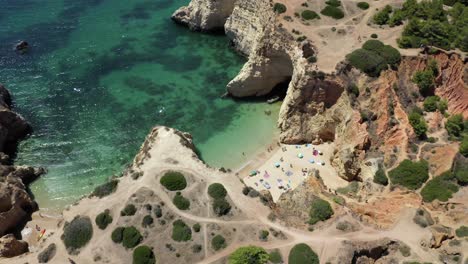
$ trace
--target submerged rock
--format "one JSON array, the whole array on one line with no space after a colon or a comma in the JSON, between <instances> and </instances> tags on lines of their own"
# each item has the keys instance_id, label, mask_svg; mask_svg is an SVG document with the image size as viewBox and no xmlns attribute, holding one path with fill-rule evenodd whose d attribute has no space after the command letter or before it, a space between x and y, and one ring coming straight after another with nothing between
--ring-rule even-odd
<instances>
[{"instance_id":1,"label":"submerged rock","mask_svg":"<svg viewBox=\"0 0 468 264\"><path fill-rule=\"evenodd\" d=\"M28 49L29 47L29 43L25 41L22 41L18 42L15 46L15 50L21 52L21 53L25 53Z\"/></svg>"}]
</instances>

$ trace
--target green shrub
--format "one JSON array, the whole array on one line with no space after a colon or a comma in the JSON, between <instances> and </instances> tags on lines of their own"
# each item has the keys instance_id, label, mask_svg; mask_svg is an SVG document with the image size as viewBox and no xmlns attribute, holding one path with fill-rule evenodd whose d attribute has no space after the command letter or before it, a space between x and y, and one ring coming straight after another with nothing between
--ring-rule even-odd
<instances>
[{"instance_id":1,"label":"green shrub","mask_svg":"<svg viewBox=\"0 0 468 264\"><path fill-rule=\"evenodd\" d=\"M468 237L468 226L463 226L459 227L459 228L455 230L456 235L459 237Z\"/></svg>"},{"instance_id":2,"label":"green shrub","mask_svg":"<svg viewBox=\"0 0 468 264\"><path fill-rule=\"evenodd\" d=\"M308 62L311 63L316 63L317 61L317 57L312 55L313 56L309 56L307 59Z\"/></svg>"},{"instance_id":3,"label":"green shrub","mask_svg":"<svg viewBox=\"0 0 468 264\"><path fill-rule=\"evenodd\" d=\"M92 223L89 217L83 216L77 216L69 223L65 224L63 233L61 237L68 252L73 253L78 249L86 245L92 237L93 233Z\"/></svg>"},{"instance_id":4,"label":"green shrub","mask_svg":"<svg viewBox=\"0 0 468 264\"><path fill-rule=\"evenodd\" d=\"M208 188L208 193L212 198L217 199L225 198L227 194L227 192L223 185L219 183L212 183Z\"/></svg>"},{"instance_id":5,"label":"green shrub","mask_svg":"<svg viewBox=\"0 0 468 264\"><path fill-rule=\"evenodd\" d=\"M465 157L468 157L468 136L464 136L461 142L459 150L460 154L461 154Z\"/></svg>"},{"instance_id":6,"label":"green shrub","mask_svg":"<svg viewBox=\"0 0 468 264\"><path fill-rule=\"evenodd\" d=\"M364 72L370 76L377 77L381 71L387 69L389 65L393 67L397 66L401 59L401 55L396 49L377 40L369 40L364 43L362 48L354 51L346 56L351 65L359 69Z\"/></svg>"},{"instance_id":7,"label":"green shrub","mask_svg":"<svg viewBox=\"0 0 468 264\"><path fill-rule=\"evenodd\" d=\"M275 3L273 7L274 12L278 14L281 14L286 12L287 10L286 6L284 4L280 3Z\"/></svg>"},{"instance_id":8,"label":"green shrub","mask_svg":"<svg viewBox=\"0 0 468 264\"><path fill-rule=\"evenodd\" d=\"M283 263L283 259L281 253L277 250L272 251L269 255L269 261L272 263L276 264Z\"/></svg>"},{"instance_id":9,"label":"green shrub","mask_svg":"<svg viewBox=\"0 0 468 264\"><path fill-rule=\"evenodd\" d=\"M454 163L453 170L453 174L458 182L459 184L463 186L468 185L468 159L457 159Z\"/></svg>"},{"instance_id":10,"label":"green shrub","mask_svg":"<svg viewBox=\"0 0 468 264\"><path fill-rule=\"evenodd\" d=\"M147 227L153 224L154 223L154 219L149 215L146 215L142 220L142 227L146 228Z\"/></svg>"},{"instance_id":11,"label":"green shrub","mask_svg":"<svg viewBox=\"0 0 468 264\"><path fill-rule=\"evenodd\" d=\"M260 240L264 240L264 241L268 239L269 233L269 231L265 230L261 230L259 234L259 238Z\"/></svg>"},{"instance_id":12,"label":"green shrub","mask_svg":"<svg viewBox=\"0 0 468 264\"><path fill-rule=\"evenodd\" d=\"M448 103L446 99L442 99L442 101L441 99L438 105L438 109L442 114L446 114L445 113L448 108Z\"/></svg>"},{"instance_id":13,"label":"green shrub","mask_svg":"<svg viewBox=\"0 0 468 264\"><path fill-rule=\"evenodd\" d=\"M327 0L325 3L330 6L337 7L341 6L341 1L337 0Z\"/></svg>"},{"instance_id":14,"label":"green shrub","mask_svg":"<svg viewBox=\"0 0 468 264\"><path fill-rule=\"evenodd\" d=\"M226 247L226 242L224 237L218 234L219 235L214 236L211 242L211 244L214 250L217 251Z\"/></svg>"},{"instance_id":15,"label":"green shrub","mask_svg":"<svg viewBox=\"0 0 468 264\"><path fill-rule=\"evenodd\" d=\"M360 95L359 88L356 84L352 83L348 86L348 93L352 94L356 97L358 97Z\"/></svg>"},{"instance_id":16,"label":"green shrub","mask_svg":"<svg viewBox=\"0 0 468 264\"><path fill-rule=\"evenodd\" d=\"M410 114L408 118L411 125L412 126L415 133L419 138L425 138L426 136L427 128L428 130L427 124L423 116L417 112L413 110Z\"/></svg>"},{"instance_id":17,"label":"green shrub","mask_svg":"<svg viewBox=\"0 0 468 264\"><path fill-rule=\"evenodd\" d=\"M322 199L317 197L312 203L309 215L310 216L309 223L310 224L314 224L320 221L323 221L328 219L334 214L333 210L328 202Z\"/></svg>"},{"instance_id":18,"label":"green shrub","mask_svg":"<svg viewBox=\"0 0 468 264\"><path fill-rule=\"evenodd\" d=\"M308 20L319 19L320 17L315 11L309 10L305 10L301 13L301 17L305 20Z\"/></svg>"},{"instance_id":19,"label":"green shrub","mask_svg":"<svg viewBox=\"0 0 468 264\"><path fill-rule=\"evenodd\" d=\"M455 114L457 115L453 115L448 118L445 124L445 127L448 133L451 137L456 139L460 138L461 135L465 128L464 127L464 123L463 116L460 114Z\"/></svg>"},{"instance_id":20,"label":"green shrub","mask_svg":"<svg viewBox=\"0 0 468 264\"><path fill-rule=\"evenodd\" d=\"M154 208L154 212L157 219L158 218L162 217L162 210L160 206L158 205Z\"/></svg>"},{"instance_id":21,"label":"green shrub","mask_svg":"<svg viewBox=\"0 0 468 264\"><path fill-rule=\"evenodd\" d=\"M114 192L117 188L119 182L117 179L113 179L101 185L96 187L92 193L91 196L95 196L101 198L109 195Z\"/></svg>"},{"instance_id":22,"label":"green shrub","mask_svg":"<svg viewBox=\"0 0 468 264\"><path fill-rule=\"evenodd\" d=\"M404 18L405 20L405 15L403 11L399 9L396 9L393 14L388 21L388 25L391 27L392 27L404 24L403 23Z\"/></svg>"},{"instance_id":23,"label":"green shrub","mask_svg":"<svg viewBox=\"0 0 468 264\"><path fill-rule=\"evenodd\" d=\"M180 194L176 194L173 199L173 202L176 207L180 210L188 210L190 207L190 201L184 197Z\"/></svg>"},{"instance_id":24,"label":"green shrub","mask_svg":"<svg viewBox=\"0 0 468 264\"><path fill-rule=\"evenodd\" d=\"M429 70L424 70L422 71L417 71L413 77L412 81L419 87L419 90L421 94L426 95L431 94L435 84L435 78L433 72Z\"/></svg>"},{"instance_id":25,"label":"green shrub","mask_svg":"<svg viewBox=\"0 0 468 264\"><path fill-rule=\"evenodd\" d=\"M183 174L179 172L172 171L166 173L161 177L160 182L167 190L172 191L179 191L185 189L187 186L187 182Z\"/></svg>"},{"instance_id":26,"label":"green shrub","mask_svg":"<svg viewBox=\"0 0 468 264\"><path fill-rule=\"evenodd\" d=\"M100 229L104 230L108 225L108 224L112 223L113 219L111 215L110 217L110 211L106 209L105 211L97 215L95 219L95 222L99 229Z\"/></svg>"},{"instance_id":27,"label":"green shrub","mask_svg":"<svg viewBox=\"0 0 468 264\"><path fill-rule=\"evenodd\" d=\"M244 246L246 247L241 247L237 249L229 256L228 261L229 264L265 264L267 263L269 259L269 255L268 254L263 248L255 246ZM277 262L273 262L270 257L270 261L274 263L279 263Z\"/></svg>"},{"instance_id":28,"label":"green shrub","mask_svg":"<svg viewBox=\"0 0 468 264\"><path fill-rule=\"evenodd\" d=\"M133 248L140 243L143 237L142 237L140 233L135 227L131 226L129 227L125 227L123 231L122 238L122 245L126 248Z\"/></svg>"},{"instance_id":29,"label":"green shrub","mask_svg":"<svg viewBox=\"0 0 468 264\"><path fill-rule=\"evenodd\" d=\"M200 232L201 228L201 225L199 223L195 223L197 224L194 224L192 228L194 231L194 232L198 232L196 233Z\"/></svg>"},{"instance_id":30,"label":"green shrub","mask_svg":"<svg viewBox=\"0 0 468 264\"><path fill-rule=\"evenodd\" d=\"M387 24L390 18L390 14L392 11L392 7L388 5L386 5L385 8L378 12L374 15L373 20L374 23L379 25L383 25Z\"/></svg>"},{"instance_id":31,"label":"green shrub","mask_svg":"<svg viewBox=\"0 0 468 264\"><path fill-rule=\"evenodd\" d=\"M172 239L179 242L186 241L190 240L192 237L192 233L190 227L187 226L183 221L179 219L173 222Z\"/></svg>"},{"instance_id":32,"label":"green shrub","mask_svg":"<svg viewBox=\"0 0 468 264\"><path fill-rule=\"evenodd\" d=\"M345 187L341 187L336 190L337 192L337 193L345 195L356 194L359 188L359 182L357 181L352 181Z\"/></svg>"},{"instance_id":33,"label":"green shrub","mask_svg":"<svg viewBox=\"0 0 468 264\"><path fill-rule=\"evenodd\" d=\"M340 19L344 17L344 12L339 8L333 6L327 5L320 13L323 15L331 17L335 19Z\"/></svg>"},{"instance_id":34,"label":"green shrub","mask_svg":"<svg viewBox=\"0 0 468 264\"><path fill-rule=\"evenodd\" d=\"M221 216L225 215L229 213L231 209L231 206L229 202L225 199L214 199L213 204L213 211L214 211L216 215Z\"/></svg>"},{"instance_id":35,"label":"green shrub","mask_svg":"<svg viewBox=\"0 0 468 264\"><path fill-rule=\"evenodd\" d=\"M122 211L120 212L121 216L132 216L136 213L137 209L136 209L135 205L131 204L127 204L129 205L126 205Z\"/></svg>"},{"instance_id":36,"label":"green shrub","mask_svg":"<svg viewBox=\"0 0 468 264\"><path fill-rule=\"evenodd\" d=\"M303 243L294 246L291 250L289 254L288 261L289 263L300 264L320 264L319 259L316 253L307 245Z\"/></svg>"},{"instance_id":37,"label":"green shrub","mask_svg":"<svg viewBox=\"0 0 468 264\"><path fill-rule=\"evenodd\" d=\"M125 228L123 227L118 227L116 228L115 228L111 235L111 238L113 242L117 243L121 243L123 238L123 232Z\"/></svg>"},{"instance_id":38,"label":"green shrub","mask_svg":"<svg viewBox=\"0 0 468 264\"><path fill-rule=\"evenodd\" d=\"M438 104L440 100L441 99L437 96L430 96L426 98L424 102L424 110L427 112L435 112L438 108Z\"/></svg>"},{"instance_id":39,"label":"green shrub","mask_svg":"<svg viewBox=\"0 0 468 264\"><path fill-rule=\"evenodd\" d=\"M373 180L374 183L380 184L386 186L388 185L388 179L386 175L385 170L381 167L379 165L379 168L375 174Z\"/></svg>"},{"instance_id":40,"label":"green shrub","mask_svg":"<svg viewBox=\"0 0 468 264\"><path fill-rule=\"evenodd\" d=\"M202 248L202 245L198 244L194 244L192 247L192 251L193 253L197 253L201 252Z\"/></svg>"},{"instance_id":41,"label":"green shrub","mask_svg":"<svg viewBox=\"0 0 468 264\"><path fill-rule=\"evenodd\" d=\"M409 257L411 255L411 251L410 247L409 247L406 245L401 245L399 248L400 253L405 257Z\"/></svg>"},{"instance_id":42,"label":"green shrub","mask_svg":"<svg viewBox=\"0 0 468 264\"><path fill-rule=\"evenodd\" d=\"M452 194L458 192L458 186L452 182L453 178L450 172L446 172L440 176L434 178L427 182L421 191L421 195L425 202L432 202L433 200L437 200L445 202L452 198Z\"/></svg>"},{"instance_id":43,"label":"green shrub","mask_svg":"<svg viewBox=\"0 0 468 264\"><path fill-rule=\"evenodd\" d=\"M378 38L378 35L374 33L370 35L371 38L376 39Z\"/></svg>"},{"instance_id":44,"label":"green shrub","mask_svg":"<svg viewBox=\"0 0 468 264\"><path fill-rule=\"evenodd\" d=\"M147 246L143 245L138 247L133 251L133 264L154 264L156 263L156 259L154 254L151 248Z\"/></svg>"},{"instance_id":45,"label":"green shrub","mask_svg":"<svg viewBox=\"0 0 468 264\"><path fill-rule=\"evenodd\" d=\"M370 5L366 2L358 2L357 5L357 7L363 10L367 10L368 9Z\"/></svg>"},{"instance_id":46,"label":"green shrub","mask_svg":"<svg viewBox=\"0 0 468 264\"><path fill-rule=\"evenodd\" d=\"M389 177L392 183L400 185L412 190L416 190L422 186L424 182L426 182L429 177L428 172L428 163L423 160L417 162L413 162L407 159L403 161L394 169L389 172Z\"/></svg>"}]
</instances>

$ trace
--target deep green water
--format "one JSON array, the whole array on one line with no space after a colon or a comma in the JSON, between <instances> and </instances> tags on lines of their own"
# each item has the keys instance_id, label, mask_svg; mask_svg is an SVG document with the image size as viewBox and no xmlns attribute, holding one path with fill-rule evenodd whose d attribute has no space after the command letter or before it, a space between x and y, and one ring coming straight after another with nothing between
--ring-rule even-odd
<instances>
[{"instance_id":1,"label":"deep green water","mask_svg":"<svg viewBox=\"0 0 468 264\"><path fill-rule=\"evenodd\" d=\"M150 129L155 125L166 125L192 133L204 161L213 166L237 167L263 145L269 142L275 132L275 122L279 106L261 103L226 100L218 98L225 90L225 84L238 73L244 60L231 50L225 37L194 33L174 24L169 18L172 12L189 0L142 0L124 1L102 0L0 0L0 81L14 94L15 108L33 125L34 134L20 144L16 163L46 167L50 172L31 185L31 189L42 208L59 209L87 193L110 176L118 173L132 160ZM19 39L26 39L32 47L27 54L19 55L11 49ZM273 111L270 116L265 115L265 110Z\"/></svg>"}]
</instances>

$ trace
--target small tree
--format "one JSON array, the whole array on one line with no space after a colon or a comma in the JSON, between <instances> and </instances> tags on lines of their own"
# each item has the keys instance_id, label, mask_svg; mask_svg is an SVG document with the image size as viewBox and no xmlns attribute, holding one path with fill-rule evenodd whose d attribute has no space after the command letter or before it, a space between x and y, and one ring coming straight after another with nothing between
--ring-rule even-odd
<instances>
[{"instance_id":1,"label":"small tree","mask_svg":"<svg viewBox=\"0 0 468 264\"><path fill-rule=\"evenodd\" d=\"M155 256L152 250L147 246L140 246L136 248L133 253L133 264L155 264L156 262Z\"/></svg>"},{"instance_id":2,"label":"small tree","mask_svg":"<svg viewBox=\"0 0 468 264\"><path fill-rule=\"evenodd\" d=\"M211 242L211 244L214 250L217 251L226 247L226 241L224 237L220 235L215 235L217 236L214 236Z\"/></svg>"},{"instance_id":3,"label":"small tree","mask_svg":"<svg viewBox=\"0 0 468 264\"><path fill-rule=\"evenodd\" d=\"M103 230L108 226L108 224L112 223L113 219L111 215L110 217L110 212L107 208L105 211L97 215L95 219L95 222L98 227Z\"/></svg>"},{"instance_id":4,"label":"small tree","mask_svg":"<svg viewBox=\"0 0 468 264\"><path fill-rule=\"evenodd\" d=\"M440 99L438 96L430 96L426 98L424 102L424 110L427 112L435 112L438 108L438 106Z\"/></svg>"},{"instance_id":5,"label":"small tree","mask_svg":"<svg viewBox=\"0 0 468 264\"><path fill-rule=\"evenodd\" d=\"M423 116L417 112L415 111L413 111L409 116L409 121L416 135L420 138L425 138L427 130L428 130L427 124Z\"/></svg>"},{"instance_id":6,"label":"small tree","mask_svg":"<svg viewBox=\"0 0 468 264\"><path fill-rule=\"evenodd\" d=\"M417 162L413 162L407 159L403 161L394 169L389 172L389 177L392 183L400 185L412 190L419 189L423 184L423 183L427 181L429 177L428 172L428 163L423 160Z\"/></svg>"},{"instance_id":7,"label":"small tree","mask_svg":"<svg viewBox=\"0 0 468 264\"><path fill-rule=\"evenodd\" d=\"M379 168L374 176L373 181L375 183L380 184L386 186L388 185L388 179L386 175L385 171L380 165Z\"/></svg>"},{"instance_id":8,"label":"small tree","mask_svg":"<svg viewBox=\"0 0 468 264\"><path fill-rule=\"evenodd\" d=\"M286 12L287 10L286 6L284 4L280 3L275 3L273 7L274 12L278 14L281 14Z\"/></svg>"},{"instance_id":9,"label":"small tree","mask_svg":"<svg viewBox=\"0 0 468 264\"><path fill-rule=\"evenodd\" d=\"M445 127L448 133L452 138L457 139L461 136L463 131L464 131L464 124L463 117L461 114L457 114L449 117L446 122Z\"/></svg>"},{"instance_id":10,"label":"small tree","mask_svg":"<svg viewBox=\"0 0 468 264\"><path fill-rule=\"evenodd\" d=\"M319 264L320 262L318 257L316 253L307 245L303 243L294 246L291 250L289 254L288 261L289 263L300 264Z\"/></svg>"},{"instance_id":11,"label":"small tree","mask_svg":"<svg viewBox=\"0 0 468 264\"><path fill-rule=\"evenodd\" d=\"M248 246L244 247L240 247L229 256L228 263L231 264L264 264L268 263L269 257L268 253L262 248L261 247L253 246Z\"/></svg>"},{"instance_id":12,"label":"small tree","mask_svg":"<svg viewBox=\"0 0 468 264\"><path fill-rule=\"evenodd\" d=\"M312 203L311 205L310 214L309 212L310 218L309 223L312 224L329 219L333 214L333 210L328 202L322 199L317 197Z\"/></svg>"},{"instance_id":13,"label":"small tree","mask_svg":"<svg viewBox=\"0 0 468 264\"><path fill-rule=\"evenodd\" d=\"M212 198L216 199L225 198L227 194L227 192L223 185L219 183L212 183L208 188L208 193Z\"/></svg>"}]
</instances>

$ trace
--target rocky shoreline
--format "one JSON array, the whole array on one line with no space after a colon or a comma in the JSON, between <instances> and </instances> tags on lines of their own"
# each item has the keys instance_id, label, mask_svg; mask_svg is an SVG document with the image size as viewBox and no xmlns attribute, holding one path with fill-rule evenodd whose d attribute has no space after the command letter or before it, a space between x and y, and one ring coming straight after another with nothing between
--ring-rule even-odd
<instances>
[{"instance_id":1,"label":"rocky shoreline","mask_svg":"<svg viewBox=\"0 0 468 264\"><path fill-rule=\"evenodd\" d=\"M10 156L14 154L18 141L26 137L31 131L31 127L24 118L12 110L12 101L10 93L4 86L0 84L0 188L0 257L12 257L28 251L27 243L23 241L17 241L21 239L20 232L28 220L31 220L31 215L34 211L38 210L38 206L33 197L30 193L27 186L38 177L45 172L44 169L25 166L13 166L11 161Z\"/></svg>"}]
</instances>

